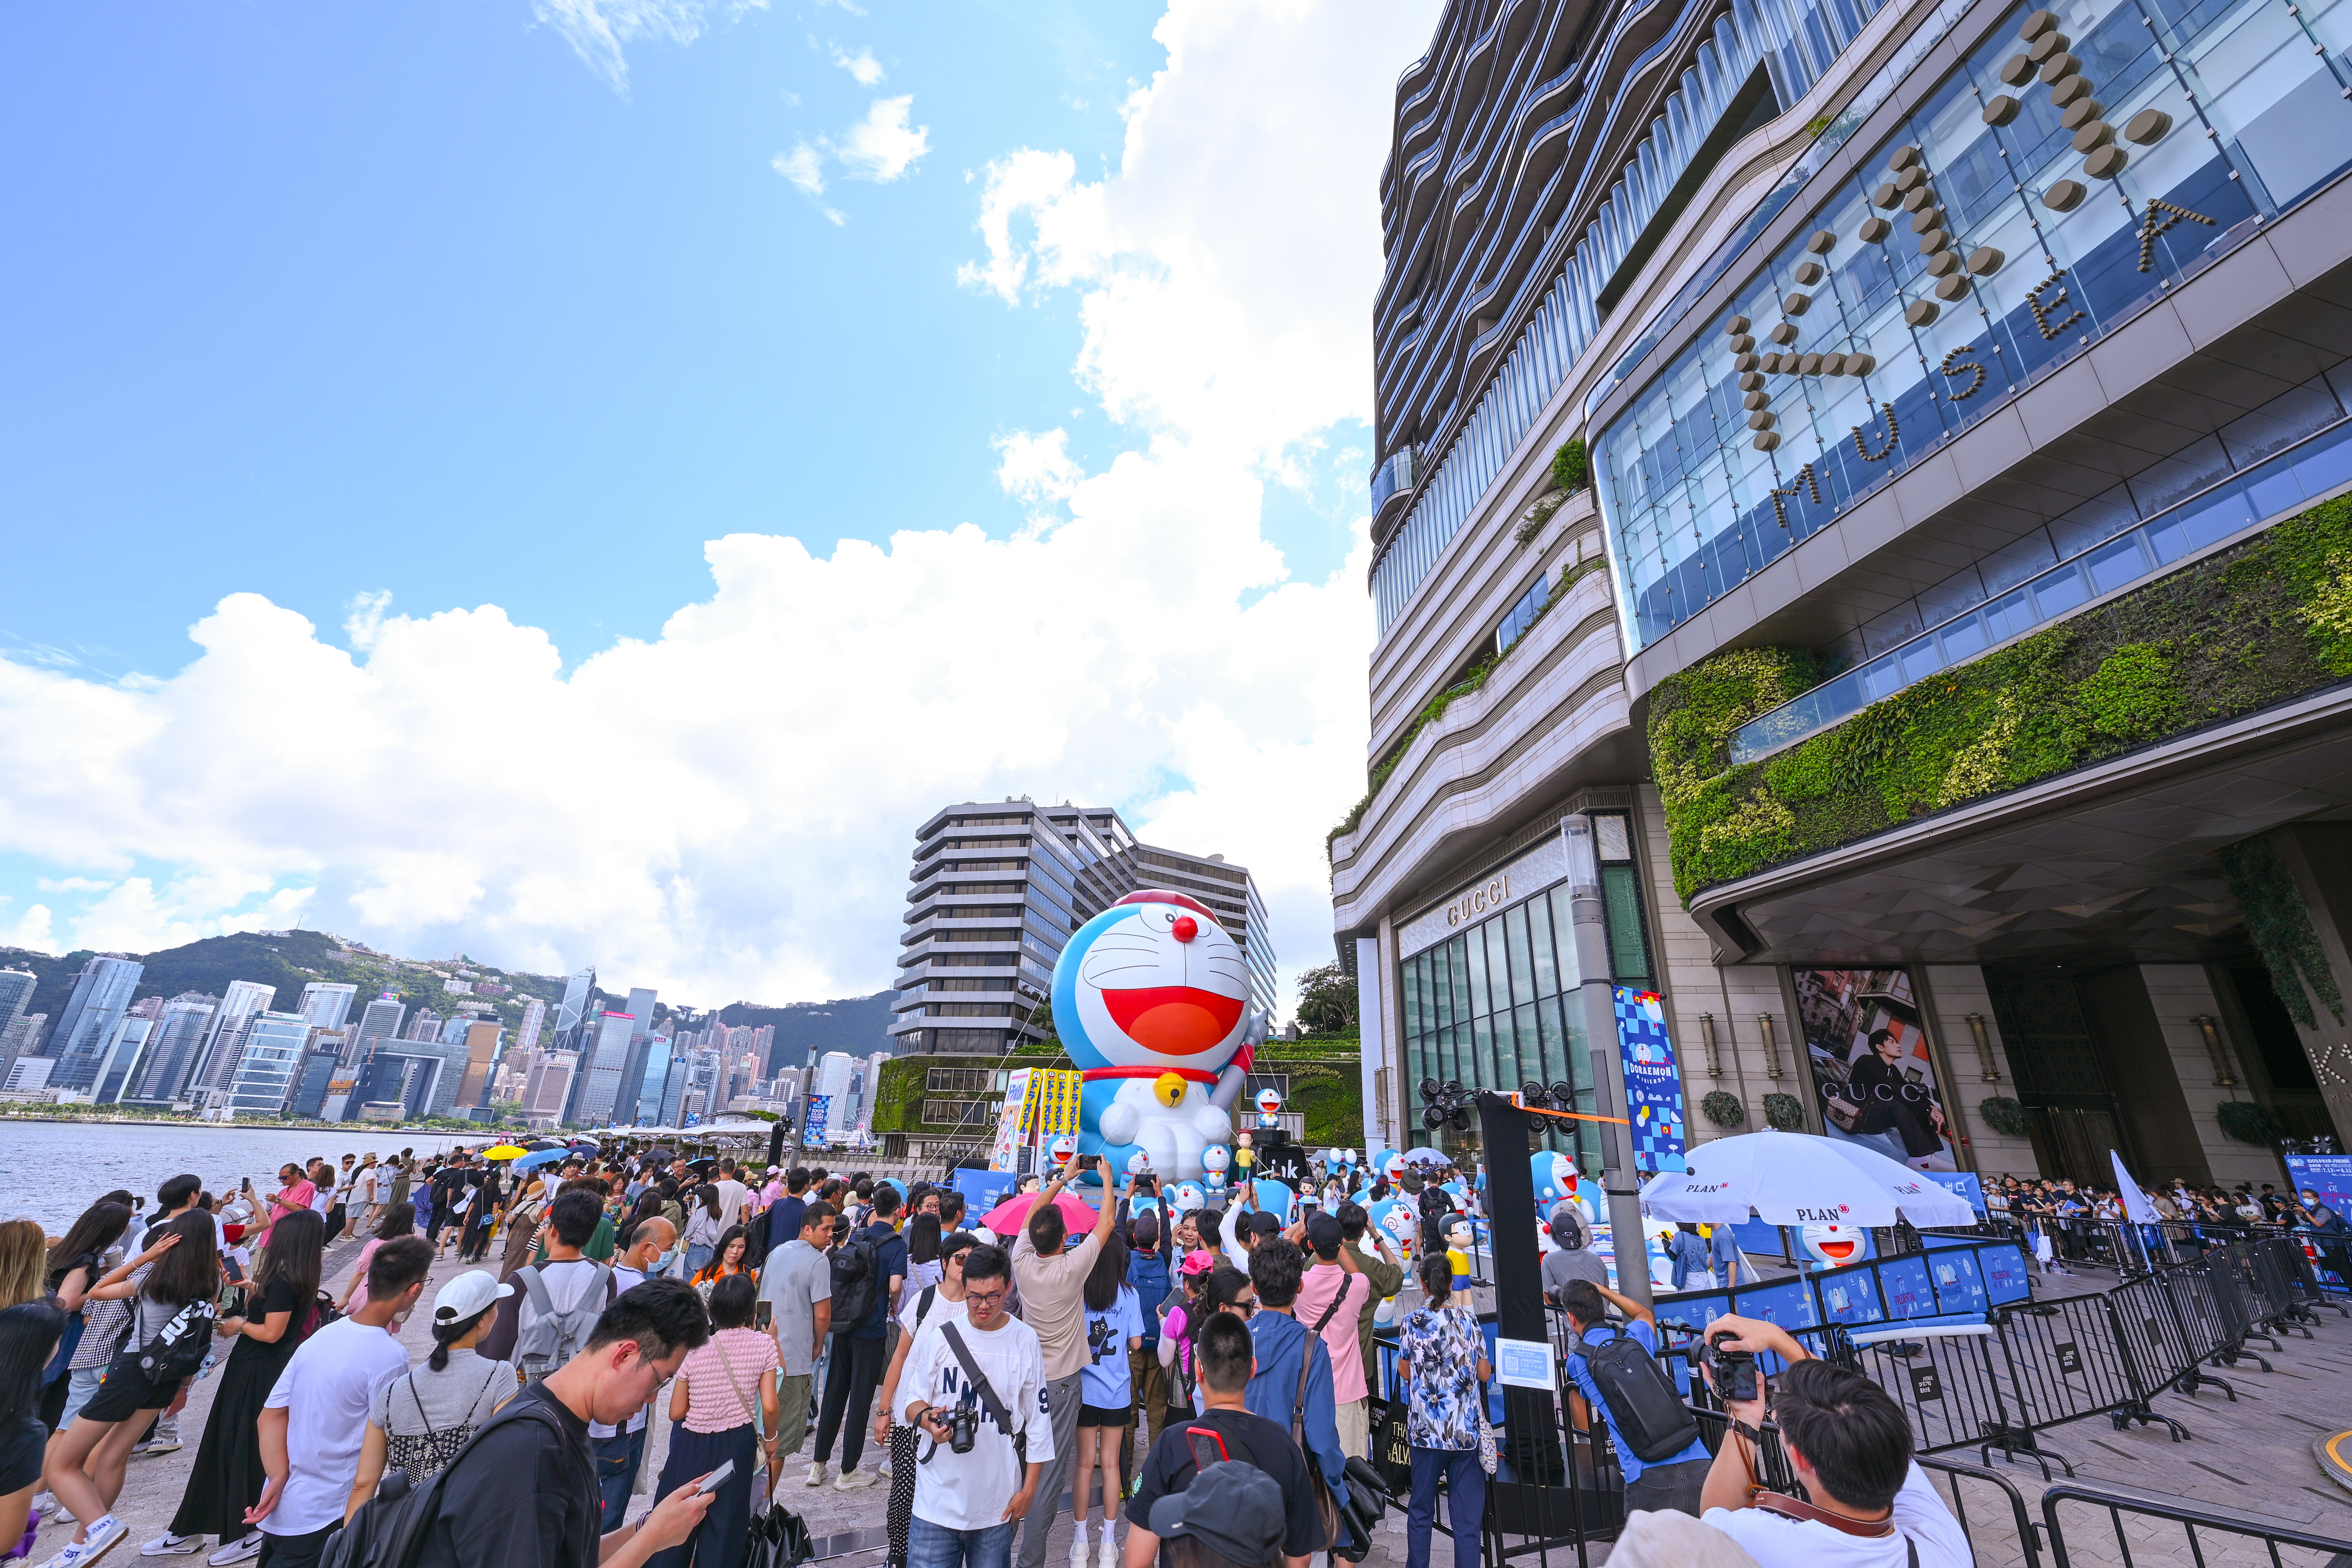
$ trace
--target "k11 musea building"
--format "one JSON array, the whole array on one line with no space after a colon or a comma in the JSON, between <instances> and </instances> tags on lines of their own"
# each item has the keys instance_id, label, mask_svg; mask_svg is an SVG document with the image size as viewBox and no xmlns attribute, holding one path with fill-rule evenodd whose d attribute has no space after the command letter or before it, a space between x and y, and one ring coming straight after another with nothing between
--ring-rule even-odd
<instances>
[{"instance_id":1,"label":"k11 musea building","mask_svg":"<svg viewBox=\"0 0 2352 1568\"><path fill-rule=\"evenodd\" d=\"M1330 837L1336 934L1363 998L1369 1138L1397 1147L1427 1141L1417 1084L1559 1085L1591 1103L1597 979L1671 1042L1690 1140L1780 1125L1861 1139L1919 1167L2109 1178L2111 1149L2145 1179L2279 1181L2281 1152L2331 1152L2352 1128L2352 5L2341 0L1454 0L1400 82L1381 198L1387 267L1374 303L1377 393L1368 793ZM1595 891L1606 941L1571 940L1570 892Z\"/></svg>"}]
</instances>

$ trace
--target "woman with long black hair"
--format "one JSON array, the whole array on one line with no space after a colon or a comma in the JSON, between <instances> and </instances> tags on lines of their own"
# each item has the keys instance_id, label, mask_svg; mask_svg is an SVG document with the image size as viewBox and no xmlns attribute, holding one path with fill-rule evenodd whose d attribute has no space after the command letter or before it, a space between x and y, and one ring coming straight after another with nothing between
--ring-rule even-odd
<instances>
[{"instance_id":1,"label":"woman with long black hair","mask_svg":"<svg viewBox=\"0 0 2352 1568\"><path fill-rule=\"evenodd\" d=\"M460 1261L480 1263L485 1258L505 1194L502 1165L491 1165L484 1174L479 1186L475 1192L467 1214L460 1246Z\"/></svg>"},{"instance_id":2,"label":"woman with long black hair","mask_svg":"<svg viewBox=\"0 0 2352 1568\"><path fill-rule=\"evenodd\" d=\"M214 1555L226 1564L258 1553L262 1535L245 1521L245 1512L257 1503L267 1479L257 1424L267 1398L299 1343L316 1328L325 1223L314 1211L289 1212L278 1220L257 1266L245 1313L221 1319L216 1331L233 1340L180 1505L165 1533L141 1547L142 1557L189 1555L202 1550L205 1536L217 1536L222 1550Z\"/></svg>"},{"instance_id":3,"label":"woman with long black hair","mask_svg":"<svg viewBox=\"0 0 2352 1568\"><path fill-rule=\"evenodd\" d=\"M132 1214L129 1206L102 1199L87 1208L47 1251L46 1292L67 1316L61 1338L43 1375L43 1415L52 1432L65 1428L98 1384L97 1368L87 1378L77 1380L69 1368L87 1330L82 1307L86 1293L107 1272L106 1258L124 1234Z\"/></svg>"},{"instance_id":4,"label":"woman with long black hair","mask_svg":"<svg viewBox=\"0 0 2352 1568\"><path fill-rule=\"evenodd\" d=\"M33 1300L0 1310L0 1551L15 1547L26 1535L33 1500L40 1488L47 1430L39 1415L43 1368L58 1347L66 1316L46 1303Z\"/></svg>"},{"instance_id":5,"label":"woman with long black hair","mask_svg":"<svg viewBox=\"0 0 2352 1568\"><path fill-rule=\"evenodd\" d=\"M151 1425L150 1415L171 1405L187 1375L169 1369L159 1375L141 1364L149 1346L184 1352L196 1333L210 1341L222 1272L211 1216L193 1212L149 1229L147 1250L110 1271L87 1293L86 1300L128 1300L133 1319L122 1350L109 1365L106 1376L73 1421L49 1446L44 1469L48 1488L79 1521L72 1543L48 1561L56 1568L74 1568L107 1551L129 1531L110 1511L121 1489L131 1449ZM171 1353L166 1367L180 1365L181 1355Z\"/></svg>"}]
</instances>

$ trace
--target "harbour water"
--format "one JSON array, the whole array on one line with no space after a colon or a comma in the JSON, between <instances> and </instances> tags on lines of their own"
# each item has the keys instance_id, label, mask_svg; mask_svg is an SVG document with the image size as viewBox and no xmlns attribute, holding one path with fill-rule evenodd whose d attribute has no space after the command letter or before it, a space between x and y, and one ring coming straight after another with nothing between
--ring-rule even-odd
<instances>
[{"instance_id":1,"label":"harbour water","mask_svg":"<svg viewBox=\"0 0 2352 1568\"><path fill-rule=\"evenodd\" d=\"M343 1153L389 1155L407 1147L420 1156L462 1144L479 1147L485 1136L442 1133L269 1128L191 1122L163 1124L0 1121L0 1219L30 1216L55 1237L97 1196L119 1187L144 1196L151 1215L159 1184L175 1173L194 1173L215 1194L249 1176L260 1192L274 1191L279 1165L317 1156L340 1163Z\"/></svg>"}]
</instances>

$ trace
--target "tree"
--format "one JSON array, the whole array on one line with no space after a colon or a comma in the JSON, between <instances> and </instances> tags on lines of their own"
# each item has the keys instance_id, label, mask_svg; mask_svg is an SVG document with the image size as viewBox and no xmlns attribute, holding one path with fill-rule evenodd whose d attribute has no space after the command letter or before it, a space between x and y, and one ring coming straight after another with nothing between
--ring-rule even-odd
<instances>
[{"instance_id":1,"label":"tree","mask_svg":"<svg viewBox=\"0 0 2352 1568\"><path fill-rule=\"evenodd\" d=\"M1359 1002L1355 982L1335 963L1307 971L1299 978L1299 1000L1297 1011L1297 1021L1309 1032L1323 1034L1344 1033L1359 1026Z\"/></svg>"}]
</instances>

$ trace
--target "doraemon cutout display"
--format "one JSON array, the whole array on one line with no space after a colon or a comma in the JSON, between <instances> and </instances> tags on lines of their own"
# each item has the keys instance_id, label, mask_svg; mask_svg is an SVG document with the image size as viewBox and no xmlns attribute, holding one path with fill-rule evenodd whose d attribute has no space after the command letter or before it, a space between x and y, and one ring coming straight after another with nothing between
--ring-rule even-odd
<instances>
[{"instance_id":1,"label":"doraemon cutout display","mask_svg":"<svg viewBox=\"0 0 2352 1568\"><path fill-rule=\"evenodd\" d=\"M1231 1154L1225 1145L1213 1143L1206 1146L1202 1152L1202 1160L1204 1169L1203 1183L1210 1191L1221 1190L1226 1184Z\"/></svg>"},{"instance_id":2,"label":"doraemon cutout display","mask_svg":"<svg viewBox=\"0 0 2352 1568\"><path fill-rule=\"evenodd\" d=\"M1822 1268L1834 1268L1857 1261L1866 1256L1866 1237L1861 1227L1846 1225L1806 1225L1799 1230L1800 1240L1804 1251Z\"/></svg>"},{"instance_id":3,"label":"doraemon cutout display","mask_svg":"<svg viewBox=\"0 0 2352 1568\"><path fill-rule=\"evenodd\" d=\"M1284 1102L1279 1093L1271 1087L1259 1091L1255 1100L1258 1112L1257 1124L1265 1130L1274 1130L1279 1127L1278 1115Z\"/></svg>"},{"instance_id":4,"label":"doraemon cutout display","mask_svg":"<svg viewBox=\"0 0 2352 1568\"><path fill-rule=\"evenodd\" d=\"M1199 1184L1188 1181L1180 1183L1169 1190L1167 1195L1173 1212L1179 1215L1200 1210L1205 1207L1206 1200L1202 1187Z\"/></svg>"},{"instance_id":5,"label":"doraemon cutout display","mask_svg":"<svg viewBox=\"0 0 2352 1568\"><path fill-rule=\"evenodd\" d=\"M1287 1226L1297 1218L1297 1196L1287 1184L1273 1178L1260 1178L1254 1182L1251 1189L1257 1209L1273 1215L1283 1226Z\"/></svg>"},{"instance_id":6,"label":"doraemon cutout display","mask_svg":"<svg viewBox=\"0 0 2352 1568\"><path fill-rule=\"evenodd\" d=\"M1230 1109L1244 1092L1250 1053L1266 1037L1267 1014L1248 1005L1248 973L1240 948L1206 907L1181 893L1154 889L1132 893L1082 925L1059 955L1054 972L1053 1009L1065 1047L1083 1075L1078 1149L1087 1155L1108 1154L1118 1164L1139 1147L1163 1179L1186 1180L1202 1177L1204 1150L1232 1141Z\"/></svg>"},{"instance_id":7,"label":"doraemon cutout display","mask_svg":"<svg viewBox=\"0 0 2352 1568\"><path fill-rule=\"evenodd\" d=\"M1055 1138L1049 1147L1050 1159L1055 1167L1066 1166L1078 1146L1076 1138L1069 1134L1063 1134Z\"/></svg>"},{"instance_id":8,"label":"doraemon cutout display","mask_svg":"<svg viewBox=\"0 0 2352 1568\"><path fill-rule=\"evenodd\" d=\"M1405 1169L1405 1161L1402 1152L1391 1151L1384 1152L1375 1166L1376 1173L1393 1188L1398 1184Z\"/></svg>"},{"instance_id":9,"label":"doraemon cutout display","mask_svg":"<svg viewBox=\"0 0 2352 1568\"><path fill-rule=\"evenodd\" d=\"M1393 1196L1374 1203L1368 1211L1371 1224L1389 1242L1401 1257L1411 1257L1418 1230L1418 1211Z\"/></svg>"},{"instance_id":10,"label":"doraemon cutout display","mask_svg":"<svg viewBox=\"0 0 2352 1568\"><path fill-rule=\"evenodd\" d=\"M1138 1149L1128 1159L1126 1168L1130 1178L1152 1174L1152 1166L1149 1154L1141 1149Z\"/></svg>"}]
</instances>

